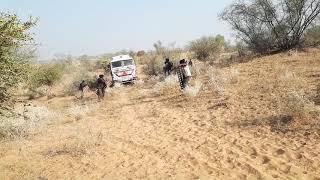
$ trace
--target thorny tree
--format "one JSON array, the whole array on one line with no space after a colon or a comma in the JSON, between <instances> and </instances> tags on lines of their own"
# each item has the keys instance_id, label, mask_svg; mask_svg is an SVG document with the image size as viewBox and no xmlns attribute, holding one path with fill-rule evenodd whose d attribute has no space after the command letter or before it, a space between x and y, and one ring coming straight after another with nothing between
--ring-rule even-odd
<instances>
[{"instance_id":1,"label":"thorny tree","mask_svg":"<svg viewBox=\"0 0 320 180\"><path fill-rule=\"evenodd\" d=\"M36 20L31 18L27 21L23 22L15 15L3 13L0 13L0 107L3 102L8 99L10 94L9 90L25 79L28 71L27 67L28 63L26 53L22 48L26 46L31 44L33 39L29 29L35 25Z\"/></svg>"},{"instance_id":2,"label":"thorny tree","mask_svg":"<svg viewBox=\"0 0 320 180\"><path fill-rule=\"evenodd\" d=\"M269 53L287 50L298 47L302 42L303 36L305 32L319 15L320 11L320 0L240 0L227 7L220 16L224 20L228 22L237 32L238 37L244 41L248 46L252 50L259 53Z\"/></svg>"}]
</instances>

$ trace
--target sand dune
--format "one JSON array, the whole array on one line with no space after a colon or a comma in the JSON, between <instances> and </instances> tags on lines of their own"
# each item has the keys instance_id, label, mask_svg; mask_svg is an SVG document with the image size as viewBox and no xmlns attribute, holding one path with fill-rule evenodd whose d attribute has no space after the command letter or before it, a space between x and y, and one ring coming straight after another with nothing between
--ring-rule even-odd
<instances>
[{"instance_id":1,"label":"sand dune","mask_svg":"<svg viewBox=\"0 0 320 180\"><path fill-rule=\"evenodd\" d=\"M213 91L203 90L195 97L183 95L177 88L164 93L156 93L152 90L153 84L147 82L135 86L121 87L113 90L103 103L98 103L88 100L84 105L79 102L79 108L90 109L80 116L68 116L58 119L42 129L24 139L2 142L0 146L0 179L320 179L320 144L318 131L305 131L301 133L288 132L284 133L272 129L271 125L243 119L257 112L265 116L254 116L254 118L268 116L263 110L268 111L268 99L262 97L261 101L266 103L265 109L261 103L251 107L249 95L239 96L241 90L238 85L230 89L226 96L222 96ZM246 84L257 82L254 77L261 78L268 66L268 59L262 59L250 64L233 66L240 71L239 76L241 83ZM74 100L59 98L54 98L48 106L70 107ZM223 72L230 72L230 68L225 68ZM244 110L253 112L247 115ZM242 89L249 89L243 85Z\"/></svg>"}]
</instances>

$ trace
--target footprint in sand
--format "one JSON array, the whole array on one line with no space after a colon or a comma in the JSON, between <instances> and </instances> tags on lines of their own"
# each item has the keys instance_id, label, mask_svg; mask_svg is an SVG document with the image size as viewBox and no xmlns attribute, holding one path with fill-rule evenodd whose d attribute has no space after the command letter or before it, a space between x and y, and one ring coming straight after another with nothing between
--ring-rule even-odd
<instances>
[{"instance_id":1,"label":"footprint in sand","mask_svg":"<svg viewBox=\"0 0 320 180\"><path fill-rule=\"evenodd\" d=\"M269 157L265 156L262 156L261 158L261 162L260 160L261 164L266 164L270 162L271 161Z\"/></svg>"},{"instance_id":2,"label":"footprint in sand","mask_svg":"<svg viewBox=\"0 0 320 180\"><path fill-rule=\"evenodd\" d=\"M281 171L286 174L288 174L290 172L291 166L286 164L282 164L282 166L281 164L279 168L280 170Z\"/></svg>"},{"instance_id":3,"label":"footprint in sand","mask_svg":"<svg viewBox=\"0 0 320 180\"><path fill-rule=\"evenodd\" d=\"M284 154L285 152L286 151L280 148L278 149L276 149L273 154L275 156L279 156Z\"/></svg>"},{"instance_id":4,"label":"footprint in sand","mask_svg":"<svg viewBox=\"0 0 320 180\"><path fill-rule=\"evenodd\" d=\"M292 155L293 158L296 159L301 159L303 157L301 153L299 152L294 152Z\"/></svg>"}]
</instances>

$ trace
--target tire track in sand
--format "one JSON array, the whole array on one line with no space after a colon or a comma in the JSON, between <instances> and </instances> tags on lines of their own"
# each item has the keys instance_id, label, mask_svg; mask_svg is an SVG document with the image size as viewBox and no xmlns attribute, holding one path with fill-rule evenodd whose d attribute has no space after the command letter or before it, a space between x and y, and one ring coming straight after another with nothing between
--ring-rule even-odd
<instances>
[{"instance_id":1,"label":"tire track in sand","mask_svg":"<svg viewBox=\"0 0 320 180\"><path fill-rule=\"evenodd\" d=\"M218 121L215 116L217 109L208 110L215 101L206 105L207 99L213 99L209 95L199 97L195 100L176 94L156 96L149 91L135 87L124 87L119 89L106 99L97 110L89 114L83 119L66 124L59 124L21 143L13 142L6 144L5 154L0 159L0 169L4 172L0 177L9 177L9 179L34 179L39 178L62 179L67 177L73 179L175 179L287 179L311 179L319 176L316 163L320 160L316 153L298 153L302 152L308 152L312 145L299 143L301 139L292 140L288 137L281 137L276 134L270 134L267 129L243 129L226 125ZM187 100L185 104L179 105L183 100Z\"/></svg>"}]
</instances>

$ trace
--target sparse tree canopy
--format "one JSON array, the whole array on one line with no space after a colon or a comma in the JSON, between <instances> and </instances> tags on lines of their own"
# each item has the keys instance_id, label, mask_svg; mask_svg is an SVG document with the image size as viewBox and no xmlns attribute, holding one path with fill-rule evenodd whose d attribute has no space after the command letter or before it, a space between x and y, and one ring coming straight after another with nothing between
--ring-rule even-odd
<instances>
[{"instance_id":1,"label":"sparse tree canopy","mask_svg":"<svg viewBox=\"0 0 320 180\"><path fill-rule=\"evenodd\" d=\"M304 33L318 16L320 12L320 0L239 0L231 5L221 14L221 18L229 23L238 34L238 37L244 41L250 48L256 52L263 53L267 53L281 51L291 49L297 47L301 44Z\"/></svg>"},{"instance_id":2,"label":"sparse tree canopy","mask_svg":"<svg viewBox=\"0 0 320 180\"><path fill-rule=\"evenodd\" d=\"M14 87L22 81L26 79L27 69L28 62L26 57L21 54L21 48L32 43L33 39L29 29L35 25L36 20L30 18L30 20L23 22L15 15L10 14L0 13L0 104L9 98L9 92L10 88Z\"/></svg>"}]
</instances>

